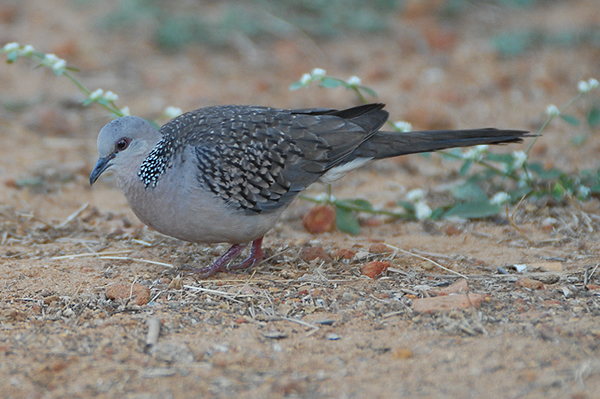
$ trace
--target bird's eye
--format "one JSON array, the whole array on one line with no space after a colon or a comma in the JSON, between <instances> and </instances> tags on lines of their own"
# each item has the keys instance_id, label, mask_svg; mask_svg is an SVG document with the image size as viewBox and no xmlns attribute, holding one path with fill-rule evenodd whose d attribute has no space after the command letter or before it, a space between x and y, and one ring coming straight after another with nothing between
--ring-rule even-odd
<instances>
[{"instance_id":1,"label":"bird's eye","mask_svg":"<svg viewBox=\"0 0 600 399\"><path fill-rule=\"evenodd\" d=\"M126 149L129 145L131 141L132 140L126 137L125 137L118 140L115 145L115 150L118 151L122 151Z\"/></svg>"}]
</instances>

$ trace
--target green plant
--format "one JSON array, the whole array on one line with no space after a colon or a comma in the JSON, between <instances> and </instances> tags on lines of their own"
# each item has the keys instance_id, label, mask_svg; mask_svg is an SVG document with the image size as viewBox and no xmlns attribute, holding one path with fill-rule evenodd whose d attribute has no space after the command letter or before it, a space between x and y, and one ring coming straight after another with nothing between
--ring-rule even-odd
<instances>
[{"instance_id":1,"label":"green plant","mask_svg":"<svg viewBox=\"0 0 600 399\"><path fill-rule=\"evenodd\" d=\"M575 125L580 123L576 117L564 113L573 103L599 86L597 79L591 79L578 83L578 93L559 108L553 105L548 106L546 120L535 134L539 135L531 141L525 151L518 151L508 154L497 154L490 152L487 145L473 147L465 150L457 149L438 152L442 157L462 162L459 174L466 179L451 186L448 192L452 199L448 204L431 209L425 201L424 193L419 189L410 191L404 200L396 201L401 210L390 211L377 209L369 202L361 199L339 200L329 194L314 198L300 197L306 200L321 204L329 204L335 206L338 211L338 227L343 231L354 234L360 231L357 215L361 213L390 216L395 218L416 219L464 218L469 219L489 217L500 213L504 207L517 202L526 197L540 198L548 196L560 201L567 197L582 200L588 199L593 193L600 193L600 171L584 171L580 174L572 175L554 168L546 169L540 162L529 162L528 155L534 143L554 118L559 117L567 123ZM310 73L304 74L301 79L290 86L291 90L306 88L312 83L318 83L320 87L329 88L343 87L354 92L361 102L368 102L365 95L377 96L373 90L364 86L358 77L353 77L346 81L338 78L327 76L325 70L317 68ZM594 126L600 123L600 113L597 108L592 108L588 114L587 119L590 126ZM398 122L390 125L401 134L410 128L410 123ZM483 167L471 174L473 165L479 165Z\"/></svg>"},{"instance_id":2,"label":"green plant","mask_svg":"<svg viewBox=\"0 0 600 399\"><path fill-rule=\"evenodd\" d=\"M93 91L90 90L75 78L71 72L75 72L79 69L67 65L66 61L53 54L46 54L37 51L30 45L19 45L18 43L12 42L3 46L1 52L5 54L7 58L7 63L13 63L20 57L30 58L38 62L38 67L45 67L50 69L58 76L64 76L70 80L77 88L87 95L87 98L83 101L82 105L87 106L91 104L96 103L108 111L114 117L120 117L130 115L129 107L118 108L115 103L118 99L118 95L110 91L105 91L99 88ZM162 115L158 119L165 116L171 118L181 114L181 109L173 107L167 107ZM149 121L155 124L157 122Z\"/></svg>"}]
</instances>

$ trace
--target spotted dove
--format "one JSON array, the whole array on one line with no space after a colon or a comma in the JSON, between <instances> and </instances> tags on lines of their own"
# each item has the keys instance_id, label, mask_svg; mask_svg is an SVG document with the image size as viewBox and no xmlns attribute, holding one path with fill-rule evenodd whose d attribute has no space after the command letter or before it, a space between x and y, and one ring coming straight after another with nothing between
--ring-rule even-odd
<instances>
[{"instance_id":1,"label":"spotted dove","mask_svg":"<svg viewBox=\"0 0 600 399\"><path fill-rule=\"evenodd\" d=\"M520 130L500 130L492 128L465 130L416 131L408 133L379 131L389 117L382 104L374 103L341 110L319 108L290 110L256 106L215 106L188 112L168 122L158 130L149 122L139 117L127 116L113 120L100 131L97 142L99 158L90 176L92 185L107 168L114 171L118 185L132 209L142 222L164 234L194 243L230 242L233 246L210 266L193 270L201 277L212 275L216 272L241 269L257 265L263 259L262 240L288 206L304 189L317 180L329 182L372 160L455 147L520 142L527 132ZM227 266L250 241L252 245L248 258L238 264Z\"/></svg>"}]
</instances>

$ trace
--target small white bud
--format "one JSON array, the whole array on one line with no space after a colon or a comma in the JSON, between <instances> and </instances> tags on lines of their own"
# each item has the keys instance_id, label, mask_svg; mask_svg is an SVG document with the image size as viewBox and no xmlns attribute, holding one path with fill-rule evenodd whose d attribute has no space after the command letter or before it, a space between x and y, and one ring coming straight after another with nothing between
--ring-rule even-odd
<instances>
[{"instance_id":1,"label":"small white bud","mask_svg":"<svg viewBox=\"0 0 600 399\"><path fill-rule=\"evenodd\" d=\"M424 198L424 191L421 189L414 189L410 191L406 194L406 196L407 200L413 202L417 202Z\"/></svg>"},{"instance_id":2,"label":"small white bud","mask_svg":"<svg viewBox=\"0 0 600 399\"><path fill-rule=\"evenodd\" d=\"M590 87L588 82L581 80L583 81L578 82L578 89L580 93L586 93L590 91Z\"/></svg>"},{"instance_id":3,"label":"small white bud","mask_svg":"<svg viewBox=\"0 0 600 399\"><path fill-rule=\"evenodd\" d=\"M44 62L51 66L52 65L61 59L54 54L50 53L51 54L45 54L44 58Z\"/></svg>"},{"instance_id":4,"label":"small white bud","mask_svg":"<svg viewBox=\"0 0 600 399\"><path fill-rule=\"evenodd\" d=\"M129 116L131 115L129 107L126 106L126 107L120 109L121 113L125 116Z\"/></svg>"},{"instance_id":5,"label":"small white bud","mask_svg":"<svg viewBox=\"0 0 600 399\"><path fill-rule=\"evenodd\" d=\"M412 130L412 126L409 122L403 121L399 121L394 123L395 128L402 132L409 132Z\"/></svg>"},{"instance_id":6,"label":"small white bud","mask_svg":"<svg viewBox=\"0 0 600 399\"><path fill-rule=\"evenodd\" d=\"M321 78L325 76L327 71L321 68L314 68L311 73L311 77L314 78Z\"/></svg>"},{"instance_id":7,"label":"small white bud","mask_svg":"<svg viewBox=\"0 0 600 399\"><path fill-rule=\"evenodd\" d=\"M89 95L89 99L95 101L101 98L104 93L104 91L100 88L96 90Z\"/></svg>"},{"instance_id":8,"label":"small white bud","mask_svg":"<svg viewBox=\"0 0 600 399\"><path fill-rule=\"evenodd\" d=\"M552 104L551 104L547 106L546 111L547 115L553 117L560 115L561 112L560 111L558 107Z\"/></svg>"},{"instance_id":9,"label":"small white bud","mask_svg":"<svg viewBox=\"0 0 600 399\"><path fill-rule=\"evenodd\" d=\"M513 166L512 164L513 169L517 169L521 168L524 164L528 157L526 153L522 151L515 151L513 154Z\"/></svg>"},{"instance_id":10,"label":"small white bud","mask_svg":"<svg viewBox=\"0 0 600 399\"><path fill-rule=\"evenodd\" d=\"M362 83L361 79L357 76L352 76L347 82L348 85L355 86L360 86Z\"/></svg>"},{"instance_id":11,"label":"small white bud","mask_svg":"<svg viewBox=\"0 0 600 399\"><path fill-rule=\"evenodd\" d=\"M182 114L182 109L177 107L169 106L165 109L164 114L165 116L169 118L174 118Z\"/></svg>"},{"instance_id":12,"label":"small white bud","mask_svg":"<svg viewBox=\"0 0 600 399\"><path fill-rule=\"evenodd\" d=\"M19 44L15 42L13 42L5 44L2 50L4 52L11 52L19 49L20 48Z\"/></svg>"},{"instance_id":13,"label":"small white bud","mask_svg":"<svg viewBox=\"0 0 600 399\"><path fill-rule=\"evenodd\" d=\"M498 205L502 205L506 203L510 200L510 195L505 192L498 192L490 199L490 203L493 204Z\"/></svg>"},{"instance_id":14,"label":"small white bud","mask_svg":"<svg viewBox=\"0 0 600 399\"><path fill-rule=\"evenodd\" d=\"M599 81L598 80L594 78L590 78L588 81L588 84L590 88L590 90L598 88L600 85Z\"/></svg>"},{"instance_id":15,"label":"small white bud","mask_svg":"<svg viewBox=\"0 0 600 399\"><path fill-rule=\"evenodd\" d=\"M303 85L307 85L312 81L312 77L309 73L304 73L300 79L300 83Z\"/></svg>"},{"instance_id":16,"label":"small white bud","mask_svg":"<svg viewBox=\"0 0 600 399\"><path fill-rule=\"evenodd\" d=\"M30 55L36 51L32 45L25 45L23 49L22 50L22 55Z\"/></svg>"},{"instance_id":17,"label":"small white bud","mask_svg":"<svg viewBox=\"0 0 600 399\"><path fill-rule=\"evenodd\" d=\"M591 191L592 190L588 187L584 185L580 185L578 188L578 196L581 197L586 198L590 195Z\"/></svg>"},{"instance_id":18,"label":"small white bud","mask_svg":"<svg viewBox=\"0 0 600 399\"><path fill-rule=\"evenodd\" d=\"M66 61L61 59L59 59L51 66L53 71L58 75L61 75L64 71L67 65Z\"/></svg>"},{"instance_id":19,"label":"small white bud","mask_svg":"<svg viewBox=\"0 0 600 399\"><path fill-rule=\"evenodd\" d=\"M415 205L415 215L419 221L428 218L432 215L432 211L430 207L424 202L417 202Z\"/></svg>"},{"instance_id":20,"label":"small white bud","mask_svg":"<svg viewBox=\"0 0 600 399\"><path fill-rule=\"evenodd\" d=\"M464 153L462 157L466 160L479 161L483 158L483 154L488 150L489 146L487 145L478 145L469 149Z\"/></svg>"},{"instance_id":21,"label":"small white bud","mask_svg":"<svg viewBox=\"0 0 600 399\"><path fill-rule=\"evenodd\" d=\"M118 95L112 92L112 91L108 91L104 94L104 98L108 101L115 101L118 99Z\"/></svg>"}]
</instances>

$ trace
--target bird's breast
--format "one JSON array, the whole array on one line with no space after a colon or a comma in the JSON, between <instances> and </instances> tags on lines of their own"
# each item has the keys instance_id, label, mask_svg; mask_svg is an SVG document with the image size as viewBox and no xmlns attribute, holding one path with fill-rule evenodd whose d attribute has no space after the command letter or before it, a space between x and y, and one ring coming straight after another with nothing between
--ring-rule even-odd
<instances>
[{"instance_id":1,"label":"bird's breast","mask_svg":"<svg viewBox=\"0 0 600 399\"><path fill-rule=\"evenodd\" d=\"M155 186L147 186L140 180L133 182L120 182L119 185L131 208L141 221L159 232L182 240L198 243L217 243L221 242L238 243L245 243L261 237L274 225L283 210L269 213L248 214L227 204L224 200L199 184L194 171L188 170L183 166L179 169L172 168L165 172L157 182Z\"/></svg>"}]
</instances>

